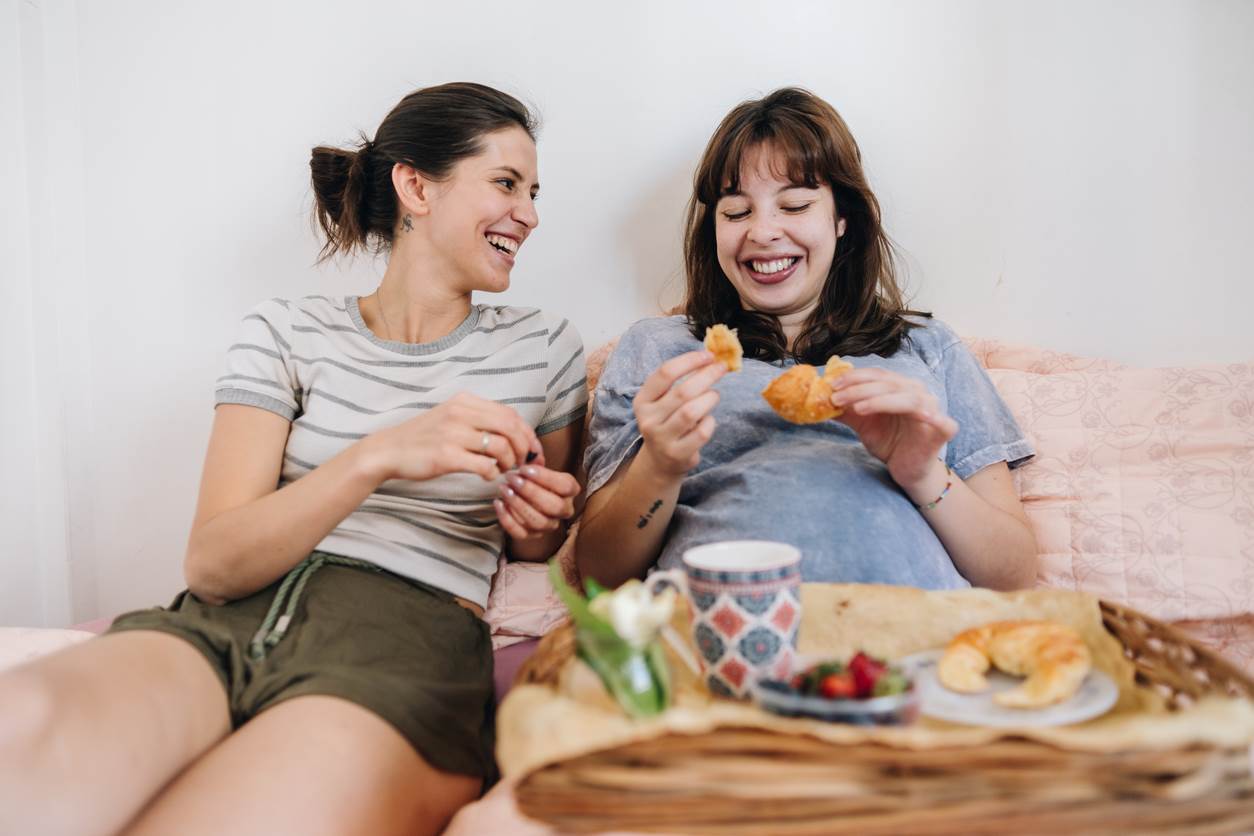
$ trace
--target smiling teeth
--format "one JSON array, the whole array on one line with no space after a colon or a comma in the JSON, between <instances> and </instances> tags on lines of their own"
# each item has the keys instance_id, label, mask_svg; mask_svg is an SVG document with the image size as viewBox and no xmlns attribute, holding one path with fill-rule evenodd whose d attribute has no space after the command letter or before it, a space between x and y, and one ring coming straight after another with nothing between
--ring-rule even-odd
<instances>
[{"instance_id":1,"label":"smiling teeth","mask_svg":"<svg viewBox=\"0 0 1254 836\"><path fill-rule=\"evenodd\" d=\"M493 234L489 234L485 236L488 242L494 246L511 254L517 253L518 242L503 236Z\"/></svg>"},{"instance_id":2,"label":"smiling teeth","mask_svg":"<svg viewBox=\"0 0 1254 836\"><path fill-rule=\"evenodd\" d=\"M750 262L751 267L756 273L769 275L780 272L792 266L798 259L794 257L790 258L778 259L770 261L761 261L755 260Z\"/></svg>"}]
</instances>

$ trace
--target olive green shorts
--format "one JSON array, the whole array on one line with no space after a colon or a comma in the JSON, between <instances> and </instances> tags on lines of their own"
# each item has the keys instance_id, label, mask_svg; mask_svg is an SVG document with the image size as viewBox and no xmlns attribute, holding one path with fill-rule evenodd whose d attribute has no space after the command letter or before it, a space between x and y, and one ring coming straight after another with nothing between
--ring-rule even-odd
<instances>
[{"instance_id":1,"label":"olive green shorts","mask_svg":"<svg viewBox=\"0 0 1254 836\"><path fill-rule=\"evenodd\" d=\"M337 696L368 709L395 727L431 766L443 771L484 777L486 786L495 780L493 658L488 626L445 591L377 569L325 564L285 588L285 608L292 602L284 633L262 649L257 641L262 624L275 620L271 610L282 581L247 597L219 606L208 605L184 590L168 608L154 608L121 615L107 631L156 630L183 638L202 652L222 680L228 699L233 729L281 701L304 695ZM309 562L340 559L315 552L294 574Z\"/></svg>"}]
</instances>

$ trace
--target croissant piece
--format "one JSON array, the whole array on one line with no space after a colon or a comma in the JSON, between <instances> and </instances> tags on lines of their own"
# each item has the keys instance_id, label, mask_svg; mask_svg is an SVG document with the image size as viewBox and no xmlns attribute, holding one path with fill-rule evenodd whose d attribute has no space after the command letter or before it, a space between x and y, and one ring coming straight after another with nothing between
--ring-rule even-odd
<instances>
[{"instance_id":1,"label":"croissant piece","mask_svg":"<svg viewBox=\"0 0 1254 836\"><path fill-rule=\"evenodd\" d=\"M1015 708L1038 708L1062 702L1074 695L1092 666L1091 654L1080 635L1067 625L1046 621L1007 621L991 623L962 632L950 641L939 663L937 672L941 683L952 690L964 693L976 693L989 687L985 675L991 665L1009 674L1027 677L1017 688L995 694L993 700L999 705Z\"/></svg>"},{"instance_id":2,"label":"croissant piece","mask_svg":"<svg viewBox=\"0 0 1254 836\"><path fill-rule=\"evenodd\" d=\"M723 363L731 373L742 369L743 350L735 331L722 324L715 324L707 329L704 339L705 348L711 352L717 360Z\"/></svg>"},{"instance_id":3,"label":"croissant piece","mask_svg":"<svg viewBox=\"0 0 1254 836\"><path fill-rule=\"evenodd\" d=\"M844 410L831 404L832 382L854 367L837 356L828 360L821 378L813 365L799 364L774 379L761 394L778 415L791 422L804 424L820 422L840 416Z\"/></svg>"}]
</instances>

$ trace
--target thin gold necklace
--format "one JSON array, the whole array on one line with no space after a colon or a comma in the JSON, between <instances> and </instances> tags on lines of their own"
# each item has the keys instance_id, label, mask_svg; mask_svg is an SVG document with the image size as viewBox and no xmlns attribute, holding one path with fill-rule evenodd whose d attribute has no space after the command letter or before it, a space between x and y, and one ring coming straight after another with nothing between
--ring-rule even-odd
<instances>
[{"instance_id":1,"label":"thin gold necklace","mask_svg":"<svg viewBox=\"0 0 1254 836\"><path fill-rule=\"evenodd\" d=\"M376 299L376 303L379 308L388 341L393 341L392 332L390 326L381 297L381 285L376 291L375 295Z\"/></svg>"}]
</instances>

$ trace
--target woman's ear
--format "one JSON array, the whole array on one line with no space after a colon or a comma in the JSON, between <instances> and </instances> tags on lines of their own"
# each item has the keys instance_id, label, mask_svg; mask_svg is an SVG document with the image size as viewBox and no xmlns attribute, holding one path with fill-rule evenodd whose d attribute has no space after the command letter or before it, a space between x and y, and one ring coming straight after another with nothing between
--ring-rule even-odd
<instances>
[{"instance_id":1,"label":"woman's ear","mask_svg":"<svg viewBox=\"0 0 1254 836\"><path fill-rule=\"evenodd\" d=\"M402 163L395 163L392 170L392 180L401 210L398 214L408 214L416 216L427 215L430 210L429 199L431 182L413 167Z\"/></svg>"},{"instance_id":2,"label":"woman's ear","mask_svg":"<svg viewBox=\"0 0 1254 836\"><path fill-rule=\"evenodd\" d=\"M845 218L839 216L836 228L836 236L839 240L845 233L847 224Z\"/></svg>"}]
</instances>

